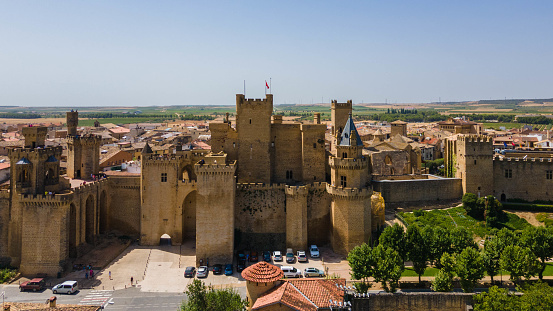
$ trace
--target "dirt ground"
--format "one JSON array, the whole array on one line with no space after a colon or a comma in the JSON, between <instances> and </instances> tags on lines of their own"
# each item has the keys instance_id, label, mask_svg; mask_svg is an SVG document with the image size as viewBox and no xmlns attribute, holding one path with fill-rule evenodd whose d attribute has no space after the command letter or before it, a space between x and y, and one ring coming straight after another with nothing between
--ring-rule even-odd
<instances>
[{"instance_id":1,"label":"dirt ground","mask_svg":"<svg viewBox=\"0 0 553 311\"><path fill-rule=\"evenodd\" d=\"M536 219L536 215L540 213L540 212L523 211L505 210L507 212L512 213L516 215L521 218L523 218L528 221L531 225L536 226L544 226L544 223L540 222Z\"/></svg>"}]
</instances>

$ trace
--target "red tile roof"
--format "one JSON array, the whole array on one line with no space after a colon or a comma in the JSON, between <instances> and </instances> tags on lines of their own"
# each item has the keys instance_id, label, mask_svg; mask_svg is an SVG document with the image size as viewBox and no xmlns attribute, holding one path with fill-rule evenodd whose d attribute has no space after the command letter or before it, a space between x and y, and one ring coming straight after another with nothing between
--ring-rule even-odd
<instances>
[{"instance_id":1,"label":"red tile roof","mask_svg":"<svg viewBox=\"0 0 553 311\"><path fill-rule=\"evenodd\" d=\"M268 283L276 281L283 277L283 271L279 268L273 265L263 261L255 264L246 268L241 274L244 279L251 282L264 283Z\"/></svg>"},{"instance_id":2,"label":"red tile roof","mask_svg":"<svg viewBox=\"0 0 553 311\"><path fill-rule=\"evenodd\" d=\"M330 300L344 302L344 292L336 284L346 286L345 279L315 279L305 278L307 279L288 280L273 289L256 300L255 304L253 305L252 310L261 310L265 307L278 303L285 305L295 310L302 311L315 311L321 308L330 308Z\"/></svg>"}]
</instances>

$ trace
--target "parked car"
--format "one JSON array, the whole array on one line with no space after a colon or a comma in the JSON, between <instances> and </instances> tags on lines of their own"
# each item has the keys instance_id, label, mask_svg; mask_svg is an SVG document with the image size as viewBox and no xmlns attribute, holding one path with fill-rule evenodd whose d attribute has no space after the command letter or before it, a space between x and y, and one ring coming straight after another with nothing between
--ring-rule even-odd
<instances>
[{"instance_id":1,"label":"parked car","mask_svg":"<svg viewBox=\"0 0 553 311\"><path fill-rule=\"evenodd\" d=\"M264 251L263 254L263 260L266 262L270 262L271 260L271 253L268 251Z\"/></svg>"},{"instance_id":2,"label":"parked car","mask_svg":"<svg viewBox=\"0 0 553 311\"><path fill-rule=\"evenodd\" d=\"M246 266L246 262L245 259L243 260L239 260L237 264L237 271L240 272L244 270Z\"/></svg>"},{"instance_id":3,"label":"parked car","mask_svg":"<svg viewBox=\"0 0 553 311\"><path fill-rule=\"evenodd\" d=\"M284 277L289 278L289 277L293 277L297 278L301 277L301 271L291 266L282 266L281 269L283 271Z\"/></svg>"},{"instance_id":4,"label":"parked car","mask_svg":"<svg viewBox=\"0 0 553 311\"><path fill-rule=\"evenodd\" d=\"M293 253L291 248L288 248L286 254L286 262L289 263L293 263L295 261L295 257Z\"/></svg>"},{"instance_id":5,"label":"parked car","mask_svg":"<svg viewBox=\"0 0 553 311\"><path fill-rule=\"evenodd\" d=\"M224 270L224 274L227 276L229 276L233 274L233 268L232 264L226 264Z\"/></svg>"},{"instance_id":6,"label":"parked car","mask_svg":"<svg viewBox=\"0 0 553 311\"><path fill-rule=\"evenodd\" d=\"M311 268L313 267L304 269L304 277L323 277L324 275L324 271L316 268Z\"/></svg>"},{"instance_id":7,"label":"parked car","mask_svg":"<svg viewBox=\"0 0 553 311\"><path fill-rule=\"evenodd\" d=\"M245 260L246 260L246 256L244 252L245 251L238 251L237 253L238 261Z\"/></svg>"},{"instance_id":8,"label":"parked car","mask_svg":"<svg viewBox=\"0 0 553 311\"><path fill-rule=\"evenodd\" d=\"M250 252L249 261L252 262L257 262L258 260L258 253L256 251L252 251Z\"/></svg>"},{"instance_id":9,"label":"parked car","mask_svg":"<svg viewBox=\"0 0 553 311\"><path fill-rule=\"evenodd\" d=\"M213 274L222 274L222 271L223 269L221 264L215 264L213 267Z\"/></svg>"},{"instance_id":10,"label":"parked car","mask_svg":"<svg viewBox=\"0 0 553 311\"><path fill-rule=\"evenodd\" d=\"M35 278L33 279L25 282L19 285L20 291L25 291L29 290L34 291L39 291L44 289L45 287L45 282L43 278Z\"/></svg>"},{"instance_id":11,"label":"parked car","mask_svg":"<svg viewBox=\"0 0 553 311\"><path fill-rule=\"evenodd\" d=\"M193 278L196 273L196 268L191 266L187 267L186 267L184 274L184 277L187 278Z\"/></svg>"},{"instance_id":12,"label":"parked car","mask_svg":"<svg viewBox=\"0 0 553 311\"><path fill-rule=\"evenodd\" d=\"M298 262L307 262L307 257L305 253L305 251L297 251L297 258Z\"/></svg>"},{"instance_id":13,"label":"parked car","mask_svg":"<svg viewBox=\"0 0 553 311\"><path fill-rule=\"evenodd\" d=\"M200 266L198 269L196 274L197 278L204 278L208 276L208 271L209 271L207 266Z\"/></svg>"},{"instance_id":14,"label":"parked car","mask_svg":"<svg viewBox=\"0 0 553 311\"><path fill-rule=\"evenodd\" d=\"M273 254L273 260L276 261L282 261L283 259L282 255L280 251L274 251Z\"/></svg>"},{"instance_id":15,"label":"parked car","mask_svg":"<svg viewBox=\"0 0 553 311\"><path fill-rule=\"evenodd\" d=\"M55 294L59 293L72 294L78 291L78 282L76 281L66 281L62 283L57 285L52 288L53 293Z\"/></svg>"},{"instance_id":16,"label":"parked car","mask_svg":"<svg viewBox=\"0 0 553 311\"><path fill-rule=\"evenodd\" d=\"M318 258L320 256L318 247L315 245L311 245L310 248L310 254L311 258Z\"/></svg>"}]
</instances>

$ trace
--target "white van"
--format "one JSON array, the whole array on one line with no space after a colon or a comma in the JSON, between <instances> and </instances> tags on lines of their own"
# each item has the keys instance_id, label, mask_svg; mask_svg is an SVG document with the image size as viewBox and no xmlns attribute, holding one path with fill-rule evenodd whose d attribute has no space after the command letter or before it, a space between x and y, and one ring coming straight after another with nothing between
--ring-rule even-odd
<instances>
[{"instance_id":1,"label":"white van","mask_svg":"<svg viewBox=\"0 0 553 311\"><path fill-rule=\"evenodd\" d=\"M283 272L284 273L284 277L289 278L294 277L298 278L301 277L301 271L291 266L282 266L281 269Z\"/></svg>"},{"instance_id":2,"label":"white van","mask_svg":"<svg viewBox=\"0 0 553 311\"><path fill-rule=\"evenodd\" d=\"M66 281L62 283L57 285L52 288L54 294L60 293L71 294L75 293L78 289L78 282L76 281Z\"/></svg>"}]
</instances>

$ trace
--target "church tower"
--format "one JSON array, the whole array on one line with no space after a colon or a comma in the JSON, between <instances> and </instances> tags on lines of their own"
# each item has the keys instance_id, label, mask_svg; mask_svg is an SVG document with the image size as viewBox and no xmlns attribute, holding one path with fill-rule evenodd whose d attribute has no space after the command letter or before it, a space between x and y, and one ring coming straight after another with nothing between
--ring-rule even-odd
<instances>
[{"instance_id":1,"label":"church tower","mask_svg":"<svg viewBox=\"0 0 553 311\"><path fill-rule=\"evenodd\" d=\"M368 159L362 155L363 144L350 114L340 136L337 137L335 155L330 156L329 162L331 169L331 182L327 187L328 193L332 196L331 211L331 243L334 250L339 253L346 254L356 246L368 241L371 236L371 204L372 188L369 184L369 167Z\"/></svg>"},{"instance_id":2,"label":"church tower","mask_svg":"<svg viewBox=\"0 0 553 311\"><path fill-rule=\"evenodd\" d=\"M67 126L67 142L68 146L67 167L67 176L73 179L91 179L91 175L99 173L99 163L101 138L96 135L78 135L77 131L78 121L78 112L72 110L66 114Z\"/></svg>"}]
</instances>

